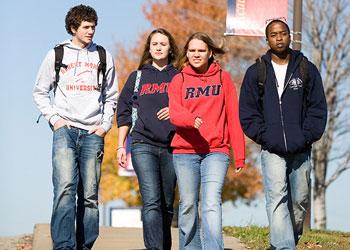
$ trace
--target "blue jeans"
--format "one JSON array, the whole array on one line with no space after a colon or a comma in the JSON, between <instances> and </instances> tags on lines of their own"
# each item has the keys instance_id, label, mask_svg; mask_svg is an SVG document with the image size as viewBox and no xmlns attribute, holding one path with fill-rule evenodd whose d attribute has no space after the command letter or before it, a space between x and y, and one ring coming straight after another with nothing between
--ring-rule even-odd
<instances>
[{"instance_id":1,"label":"blue jeans","mask_svg":"<svg viewBox=\"0 0 350 250\"><path fill-rule=\"evenodd\" d=\"M86 130L79 129L73 127L69 128L65 126L53 132L53 144L52 155L53 175L52 177L54 190L53 209L51 220L51 233L54 249L91 249L99 233L98 193L98 189L100 178L100 168L103 156L104 143L104 139L94 134L88 134Z\"/></svg>"},{"instance_id":2,"label":"blue jeans","mask_svg":"<svg viewBox=\"0 0 350 250\"><path fill-rule=\"evenodd\" d=\"M173 165L171 149L159 147L144 143L133 143L131 147L131 153L132 161L139 183L143 206L142 207L143 234L145 247L148 249L153 248L171 250L171 225L174 211L173 210L173 205L175 193L176 177Z\"/></svg>"},{"instance_id":3,"label":"blue jeans","mask_svg":"<svg viewBox=\"0 0 350 250\"><path fill-rule=\"evenodd\" d=\"M261 154L262 164L262 171L264 183L266 202L266 208L268 217L270 232L270 243L272 249L296 249L296 245L302 234L303 228L303 224L309 200L311 163L310 160L310 150L304 153L300 153L284 157L263 150Z\"/></svg>"},{"instance_id":4,"label":"blue jeans","mask_svg":"<svg viewBox=\"0 0 350 250\"><path fill-rule=\"evenodd\" d=\"M206 154L173 154L175 170L177 176L180 196L179 219L179 249L206 249L211 250L220 249L224 249L222 230L222 190L229 163L229 156L223 153L210 153ZM200 235L200 229L198 209L199 193L201 193L201 220L202 238Z\"/></svg>"}]
</instances>

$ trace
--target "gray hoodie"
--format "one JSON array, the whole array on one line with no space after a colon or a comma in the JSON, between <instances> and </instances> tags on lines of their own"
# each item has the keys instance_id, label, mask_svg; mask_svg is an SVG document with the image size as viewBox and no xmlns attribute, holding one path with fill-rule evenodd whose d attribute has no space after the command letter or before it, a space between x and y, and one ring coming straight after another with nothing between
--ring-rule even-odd
<instances>
[{"instance_id":1,"label":"gray hoodie","mask_svg":"<svg viewBox=\"0 0 350 250\"><path fill-rule=\"evenodd\" d=\"M55 53L53 49L49 51L41 65L36 79L33 96L38 108L46 119L53 125L61 118L65 119L72 126L87 130L95 126L100 126L107 132L111 127L118 96L118 86L116 73L112 56L107 50L106 53L106 82L104 82L102 91L96 90L97 84L97 67L99 60L98 52L94 43L90 43L86 48L81 48L75 45L69 40L60 44L64 44L64 54L62 63L68 66L66 69L62 67L60 71L60 76L55 95L51 98L49 92L53 90L56 73L54 69ZM102 72L98 80L102 83Z\"/></svg>"}]
</instances>

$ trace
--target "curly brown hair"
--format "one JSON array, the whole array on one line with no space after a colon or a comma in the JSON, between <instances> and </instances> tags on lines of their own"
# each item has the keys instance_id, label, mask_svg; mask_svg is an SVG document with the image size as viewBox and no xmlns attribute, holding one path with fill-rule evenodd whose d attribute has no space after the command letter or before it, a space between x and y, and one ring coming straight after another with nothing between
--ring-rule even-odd
<instances>
[{"instance_id":1,"label":"curly brown hair","mask_svg":"<svg viewBox=\"0 0 350 250\"><path fill-rule=\"evenodd\" d=\"M73 35L72 29L73 29L77 30L83 21L92 22L94 22L97 27L97 24L98 19L96 11L92 8L92 7L84 5L81 4L73 7L69 10L65 18L65 27L67 32L71 35Z\"/></svg>"}]
</instances>

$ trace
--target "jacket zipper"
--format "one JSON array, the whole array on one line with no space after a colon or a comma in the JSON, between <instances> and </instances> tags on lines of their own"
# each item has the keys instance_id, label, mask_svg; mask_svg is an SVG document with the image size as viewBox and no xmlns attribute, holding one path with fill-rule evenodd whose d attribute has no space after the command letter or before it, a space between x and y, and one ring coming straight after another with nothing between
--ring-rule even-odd
<instances>
[{"instance_id":1,"label":"jacket zipper","mask_svg":"<svg viewBox=\"0 0 350 250\"><path fill-rule=\"evenodd\" d=\"M281 97L281 99L284 92L287 87L289 82L293 75L293 72L288 79L287 84L285 84L285 85L282 92ZM277 83L277 79L276 77L276 81Z\"/></svg>"},{"instance_id":2,"label":"jacket zipper","mask_svg":"<svg viewBox=\"0 0 350 250\"><path fill-rule=\"evenodd\" d=\"M292 73L288 79L287 84L285 85L283 90L281 94L281 97L277 97L279 98L279 102L280 114L282 128L284 141L286 153L288 150L286 137L284 121L283 117L282 106L282 101L281 99L284 92L287 87L288 84L293 74ZM276 76L275 77L275 83L277 90L277 94L278 92L278 84Z\"/></svg>"},{"instance_id":3,"label":"jacket zipper","mask_svg":"<svg viewBox=\"0 0 350 250\"><path fill-rule=\"evenodd\" d=\"M279 103L280 111L281 121L283 133L284 142L285 146L286 152L288 151L287 142L286 138L285 129L283 117L282 108L282 102L280 98Z\"/></svg>"}]
</instances>

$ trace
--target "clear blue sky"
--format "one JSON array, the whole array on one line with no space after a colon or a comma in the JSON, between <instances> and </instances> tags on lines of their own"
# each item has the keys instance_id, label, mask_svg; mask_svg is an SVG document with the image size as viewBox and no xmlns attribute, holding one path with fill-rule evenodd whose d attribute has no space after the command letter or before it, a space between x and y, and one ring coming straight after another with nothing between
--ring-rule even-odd
<instances>
[{"instance_id":1,"label":"clear blue sky","mask_svg":"<svg viewBox=\"0 0 350 250\"><path fill-rule=\"evenodd\" d=\"M139 33L151 27L145 19L140 8L147 0L117 1L57 1L34 0L30 1L3 1L0 11L0 22L2 26L2 38L0 42L2 53L0 65L1 84L0 101L1 118L0 129L1 133L0 152L1 156L0 169L0 236L13 235L32 232L35 223L48 223L50 219L52 200L51 167L51 133L44 118L38 125L35 122L39 113L33 102L32 95L33 84L40 64L49 49L59 42L69 38L64 27L64 17L69 8L80 3L88 4L95 8L99 16L99 22L94 41L103 45L113 53L115 43L119 42L133 46ZM350 180L350 171L341 176L339 180L329 188L327 195L328 217L328 225L330 229L350 231L350 201L348 193ZM251 224L266 225L266 218L263 200L258 200L254 208L248 208L242 205L235 207L225 204L224 209L225 213L224 224L244 225Z\"/></svg>"}]
</instances>

